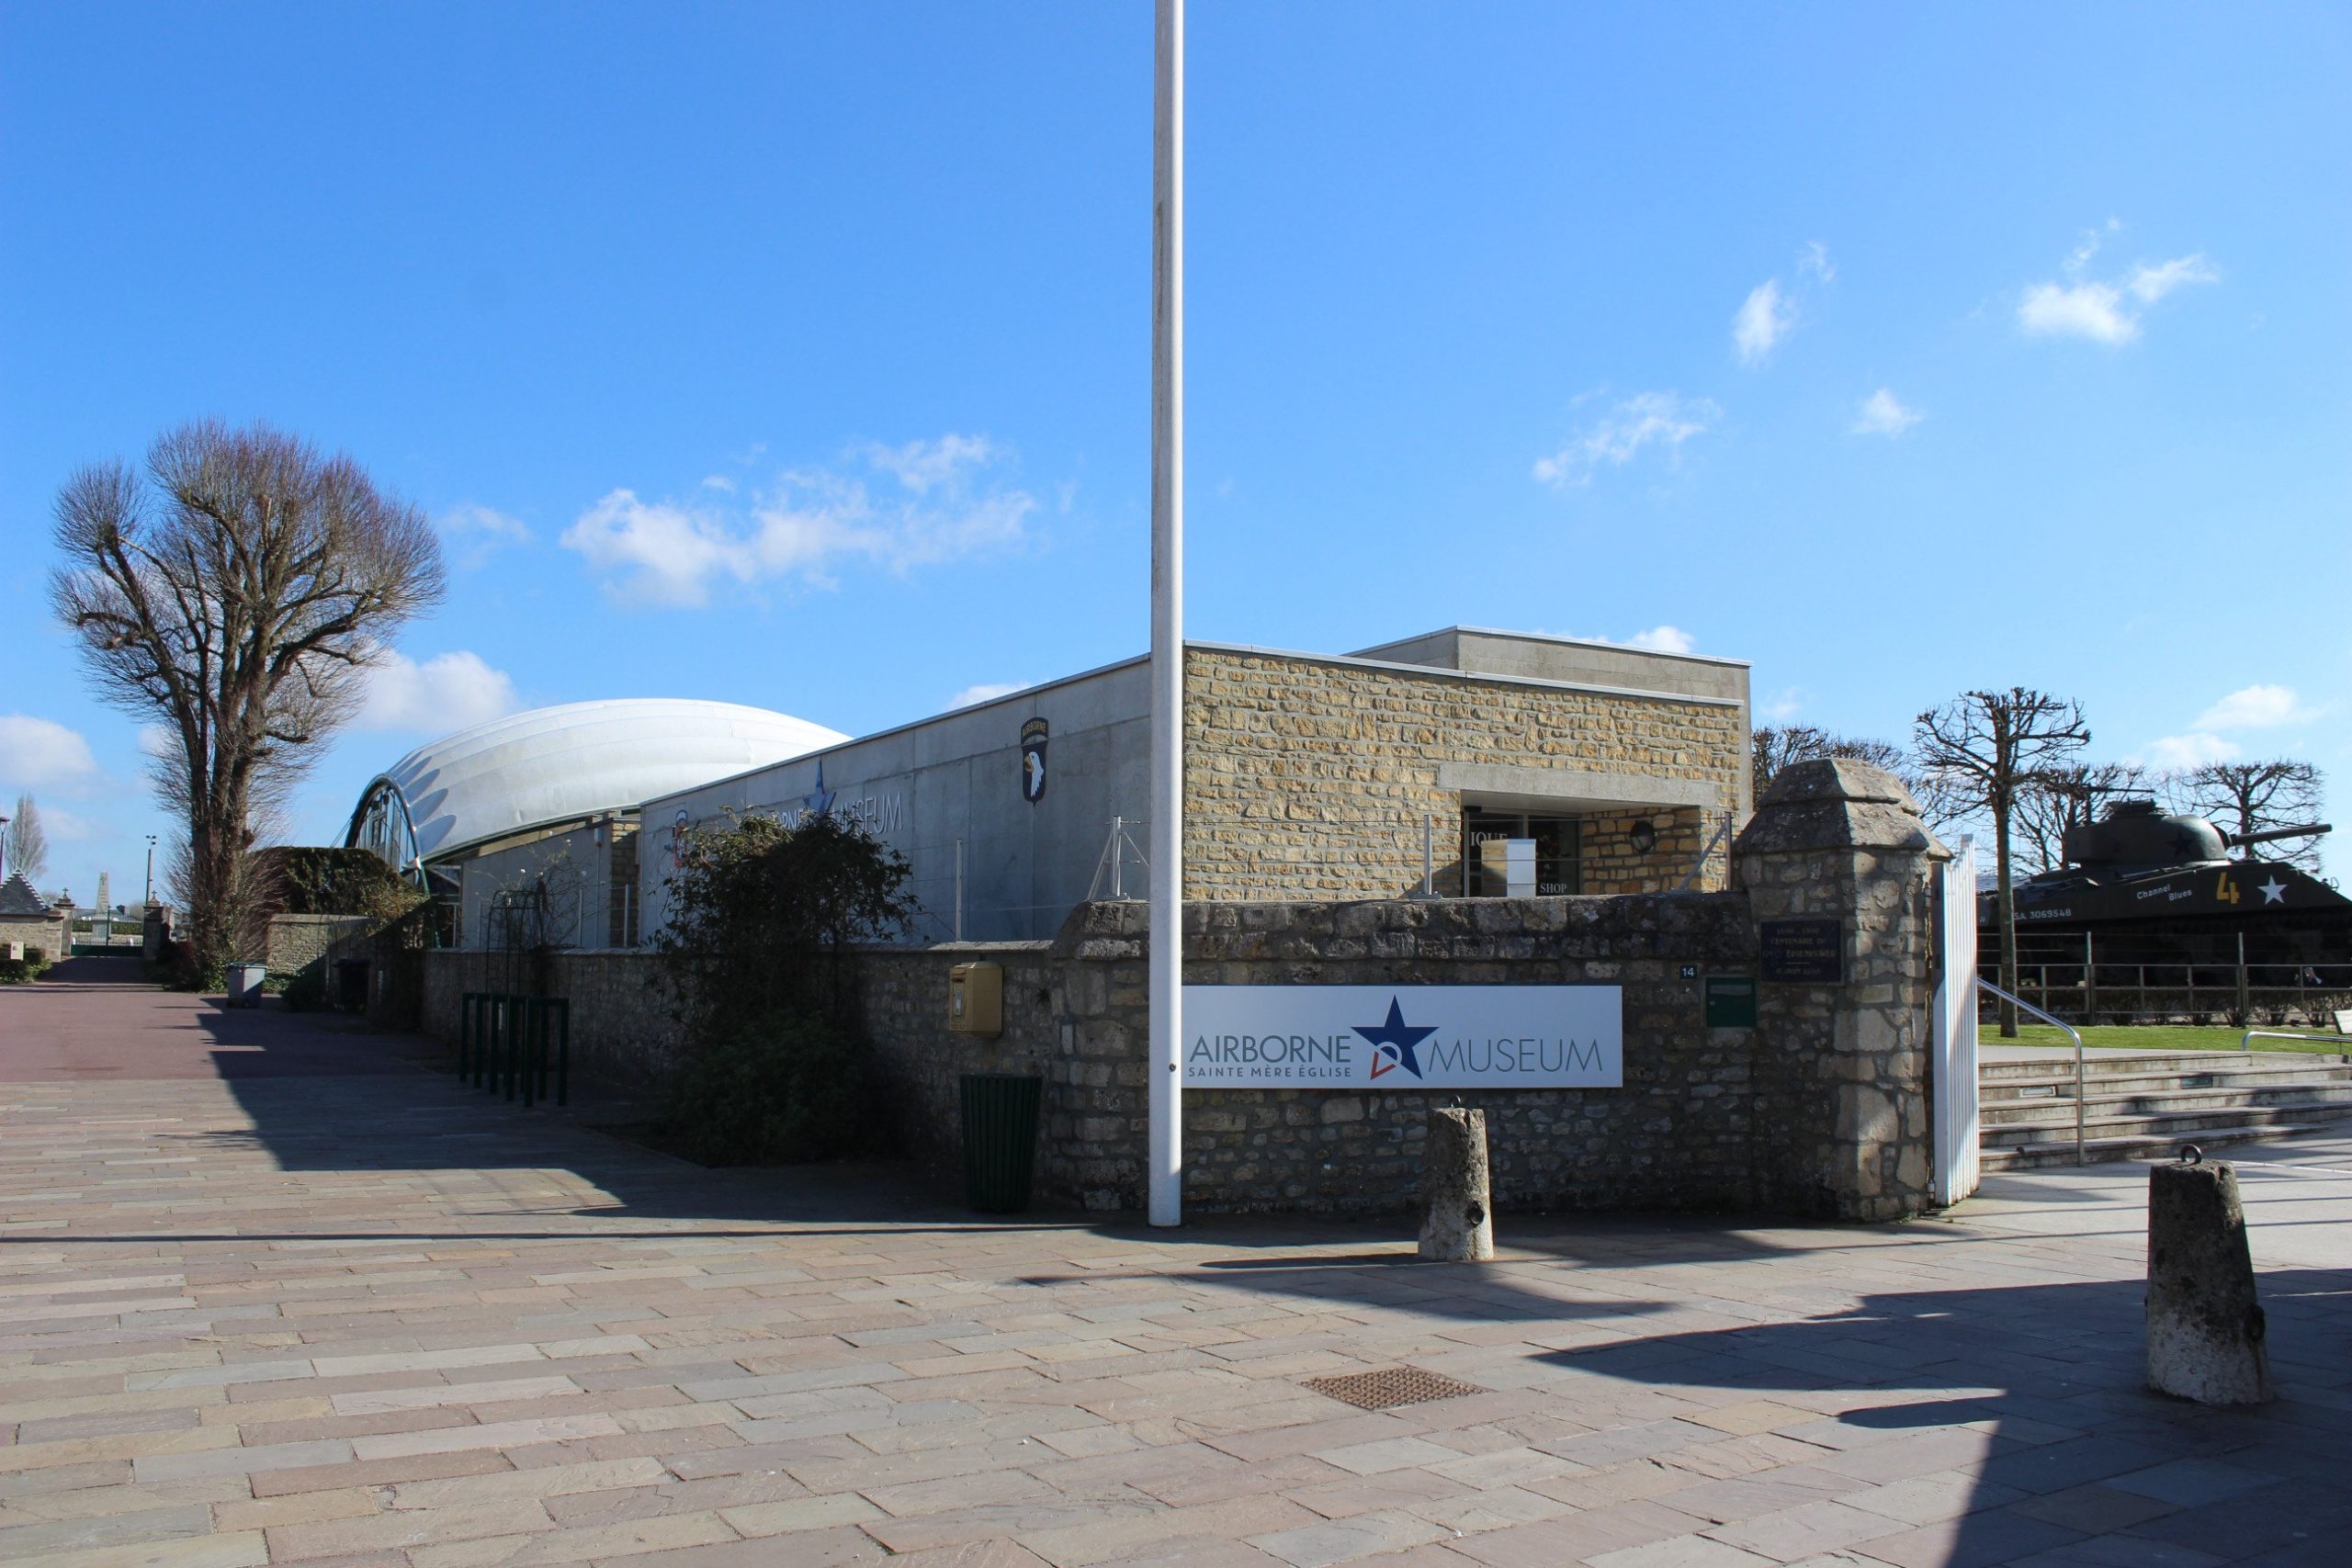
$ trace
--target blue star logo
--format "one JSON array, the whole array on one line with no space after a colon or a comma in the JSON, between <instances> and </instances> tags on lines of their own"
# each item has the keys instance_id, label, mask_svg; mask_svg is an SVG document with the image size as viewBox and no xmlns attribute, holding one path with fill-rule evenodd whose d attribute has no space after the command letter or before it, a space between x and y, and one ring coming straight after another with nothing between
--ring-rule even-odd
<instances>
[{"instance_id":1,"label":"blue star logo","mask_svg":"<svg viewBox=\"0 0 2352 1568\"><path fill-rule=\"evenodd\" d=\"M1378 1027L1356 1026L1355 1032L1374 1047L1370 1077L1374 1079L1400 1066L1419 1077L1422 1076L1416 1055L1417 1047L1438 1030L1434 1027L1408 1026L1403 1021L1398 1001L1393 996L1385 1021Z\"/></svg>"},{"instance_id":2,"label":"blue star logo","mask_svg":"<svg viewBox=\"0 0 2352 1568\"><path fill-rule=\"evenodd\" d=\"M806 810L817 817L828 817L835 798L835 794L828 789L823 779L822 761L819 761L814 789L805 799Z\"/></svg>"}]
</instances>

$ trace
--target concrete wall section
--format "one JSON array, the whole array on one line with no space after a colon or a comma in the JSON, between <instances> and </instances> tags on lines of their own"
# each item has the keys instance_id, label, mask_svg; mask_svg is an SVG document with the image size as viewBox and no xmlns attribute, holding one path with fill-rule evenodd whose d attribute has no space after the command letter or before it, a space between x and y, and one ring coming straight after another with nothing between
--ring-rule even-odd
<instances>
[{"instance_id":1,"label":"concrete wall section","mask_svg":"<svg viewBox=\"0 0 2352 1568\"><path fill-rule=\"evenodd\" d=\"M792 817L829 797L832 810L856 816L913 864L909 890L924 910L912 937L928 944L956 936L958 839L964 842L962 935L968 940L1033 940L1050 936L1072 907L1087 899L1114 816L1140 824L1148 798L1145 666L1133 660L844 745L827 751L646 804L639 863L649 934L664 924L678 827L757 811ZM1048 724L1046 789L1035 802L1023 790L1022 730L1032 717ZM1131 893L1142 893L1140 869L1130 864Z\"/></svg>"},{"instance_id":2,"label":"concrete wall section","mask_svg":"<svg viewBox=\"0 0 2352 1568\"><path fill-rule=\"evenodd\" d=\"M1432 668L1193 644L1187 655L1187 897L1203 898L1356 898L1400 896L1419 883L1424 818L1433 824L1441 893L1460 892L1460 812L1467 801L1589 816L1589 891L1653 891L1680 886L1714 828L1745 809L1747 718L1744 698L1592 689L1545 679L1477 676ZM1121 664L647 804L640 859L647 932L663 924L679 827L760 810L790 817L825 802L865 821L912 863L910 890L923 908L915 942L1045 940L1088 897L1144 897L1149 881L1138 852L1111 844L1114 818L1141 844L1148 800L1147 670L1139 661ZM1022 790L1022 727L1032 717L1047 723L1046 791L1034 802ZM1645 854L1630 849L1634 822L1651 820L1660 842ZM1693 881L1700 889L1723 885L1720 853Z\"/></svg>"},{"instance_id":3,"label":"concrete wall section","mask_svg":"<svg viewBox=\"0 0 2352 1568\"><path fill-rule=\"evenodd\" d=\"M541 837L482 854L461 864L460 945L477 950L502 947L509 938L522 945L551 944L581 948L601 948L613 944L613 899L634 897L635 839L610 821ZM497 914L502 897L515 914ZM536 890L545 883L543 913Z\"/></svg>"}]
</instances>

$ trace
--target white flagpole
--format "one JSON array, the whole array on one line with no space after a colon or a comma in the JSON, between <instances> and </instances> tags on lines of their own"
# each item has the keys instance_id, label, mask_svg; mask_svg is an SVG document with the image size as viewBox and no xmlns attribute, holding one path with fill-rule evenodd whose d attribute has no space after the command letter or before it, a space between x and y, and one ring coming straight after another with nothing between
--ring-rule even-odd
<instances>
[{"instance_id":1,"label":"white flagpole","mask_svg":"<svg viewBox=\"0 0 2352 1568\"><path fill-rule=\"evenodd\" d=\"M1155 1226L1176 1226L1182 1220L1182 263L1183 0L1157 0L1156 12L1150 726L1150 868L1148 912L1149 1090L1148 1219Z\"/></svg>"}]
</instances>

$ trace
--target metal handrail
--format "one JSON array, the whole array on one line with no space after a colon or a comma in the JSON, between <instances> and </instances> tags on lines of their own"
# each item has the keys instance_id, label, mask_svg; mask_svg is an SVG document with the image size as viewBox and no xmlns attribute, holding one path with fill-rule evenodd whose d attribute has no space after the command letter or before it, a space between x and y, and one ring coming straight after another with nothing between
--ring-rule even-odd
<instances>
[{"instance_id":1,"label":"metal handrail","mask_svg":"<svg viewBox=\"0 0 2352 1568\"><path fill-rule=\"evenodd\" d=\"M2024 1011L2061 1030L2073 1041L2075 1053L2075 1163L2079 1166L2086 1164L2086 1072L2084 1042L2078 1031L2060 1018L2006 991L1980 976L1976 981L1979 987Z\"/></svg>"},{"instance_id":2,"label":"metal handrail","mask_svg":"<svg viewBox=\"0 0 2352 1568\"><path fill-rule=\"evenodd\" d=\"M2268 1031L2249 1028L2241 1037L2241 1052L2251 1053L2251 1040L2256 1038L2270 1038L2352 1044L2352 1035Z\"/></svg>"}]
</instances>

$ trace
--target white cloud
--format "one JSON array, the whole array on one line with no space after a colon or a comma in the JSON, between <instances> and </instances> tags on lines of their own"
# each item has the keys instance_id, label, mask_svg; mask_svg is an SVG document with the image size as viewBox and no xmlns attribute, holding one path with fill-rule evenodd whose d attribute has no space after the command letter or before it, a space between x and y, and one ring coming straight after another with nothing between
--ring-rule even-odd
<instances>
[{"instance_id":1,"label":"white cloud","mask_svg":"<svg viewBox=\"0 0 2352 1568\"><path fill-rule=\"evenodd\" d=\"M1782 722L1793 717L1803 707L1801 688L1791 686L1767 700L1757 708L1757 716L1765 720Z\"/></svg>"},{"instance_id":2,"label":"white cloud","mask_svg":"<svg viewBox=\"0 0 2352 1568\"><path fill-rule=\"evenodd\" d=\"M79 784L97 773L97 764L85 739L79 733L51 720L21 714L0 715L0 783L24 790Z\"/></svg>"},{"instance_id":3,"label":"white cloud","mask_svg":"<svg viewBox=\"0 0 2352 1568\"><path fill-rule=\"evenodd\" d=\"M2225 739L2208 733L2191 733L2183 735L2162 738L2152 742L2132 761L2162 769L2191 769L2210 762L2228 761L2240 755L2240 748Z\"/></svg>"},{"instance_id":4,"label":"white cloud","mask_svg":"<svg viewBox=\"0 0 2352 1568\"><path fill-rule=\"evenodd\" d=\"M455 555L461 568L469 570L483 563L500 546L527 544L534 538L530 529L519 520L487 506L468 502L450 508L435 518L435 525L444 543Z\"/></svg>"},{"instance_id":5,"label":"white cloud","mask_svg":"<svg viewBox=\"0 0 2352 1568\"><path fill-rule=\"evenodd\" d=\"M1721 415L1721 410L1710 399L1685 399L1672 390L1638 393L1615 404L1603 417L1571 435L1557 452L1533 464L1532 477L1561 491L1588 485L1598 468L1624 466L1648 446L1661 446L1671 456L1677 455L1683 443L1707 430Z\"/></svg>"},{"instance_id":6,"label":"white cloud","mask_svg":"<svg viewBox=\"0 0 2352 1568\"><path fill-rule=\"evenodd\" d=\"M1752 366L1760 365L1794 324L1794 309L1782 299L1778 280L1770 278L1751 290L1735 315L1731 334L1741 363Z\"/></svg>"},{"instance_id":7,"label":"white cloud","mask_svg":"<svg viewBox=\"0 0 2352 1568\"><path fill-rule=\"evenodd\" d=\"M2194 730L2209 731L2270 728L2304 721L2313 716L2290 687L2257 683L2231 693L2207 709L2192 723Z\"/></svg>"},{"instance_id":8,"label":"white cloud","mask_svg":"<svg viewBox=\"0 0 2352 1568\"><path fill-rule=\"evenodd\" d=\"M966 688L948 700L947 708L951 711L988 702L1027 689L1029 682L979 683Z\"/></svg>"},{"instance_id":9,"label":"white cloud","mask_svg":"<svg viewBox=\"0 0 2352 1568\"><path fill-rule=\"evenodd\" d=\"M935 441L860 447L842 468L788 469L745 507L644 501L631 489L614 490L582 513L560 540L607 577L607 585L619 598L657 604L691 605L707 602L712 583L728 580L745 584L786 575L830 586L834 566L855 560L896 572L1023 543L1038 502L1026 491L987 484L987 470L1002 459L1001 450L984 438L951 434Z\"/></svg>"},{"instance_id":10,"label":"white cloud","mask_svg":"<svg viewBox=\"0 0 2352 1568\"><path fill-rule=\"evenodd\" d=\"M2129 276L2125 287L2140 300L2153 304L2181 287L2188 285L2217 283L2221 274L2200 253L2188 255L2156 265L2139 264Z\"/></svg>"},{"instance_id":11,"label":"white cloud","mask_svg":"<svg viewBox=\"0 0 2352 1568\"><path fill-rule=\"evenodd\" d=\"M356 725L366 730L411 730L440 734L465 728L513 712L519 705L512 680L471 651L461 650L437 655L419 663L396 651L389 651L367 673L367 694Z\"/></svg>"},{"instance_id":12,"label":"white cloud","mask_svg":"<svg viewBox=\"0 0 2352 1568\"><path fill-rule=\"evenodd\" d=\"M984 437L948 434L933 442L916 441L896 447L869 443L862 454L874 468L895 477L905 489L918 495L928 493L932 489L955 484L967 473L992 462L998 454L994 446Z\"/></svg>"},{"instance_id":13,"label":"white cloud","mask_svg":"<svg viewBox=\"0 0 2352 1568\"><path fill-rule=\"evenodd\" d=\"M2142 307L2152 306L2185 286L2218 283L2221 271L2199 252L2158 263L2138 263L2118 279L2103 280L2084 276L2107 236L2121 227L2111 218L2103 229L2088 231L2061 265L2068 282L2041 282L2029 286L2020 296L2018 310L2020 328L2030 334L2079 337L2113 346L2134 341L2142 332Z\"/></svg>"},{"instance_id":14,"label":"white cloud","mask_svg":"<svg viewBox=\"0 0 2352 1568\"><path fill-rule=\"evenodd\" d=\"M624 574L630 596L661 604L691 605L707 600L707 581L715 575L750 576L748 553L721 519L670 503L645 503L629 489L616 489L585 510L561 537L561 545L578 552L601 572Z\"/></svg>"},{"instance_id":15,"label":"white cloud","mask_svg":"<svg viewBox=\"0 0 2352 1568\"><path fill-rule=\"evenodd\" d=\"M1670 625L1660 625L1637 633L1624 640L1623 646L1663 653L1688 654L1695 649L1695 642L1690 634Z\"/></svg>"},{"instance_id":16,"label":"white cloud","mask_svg":"<svg viewBox=\"0 0 2352 1568\"><path fill-rule=\"evenodd\" d=\"M2188 770L2211 762L2230 761L2244 756L2244 748L2222 732L2265 729L2302 723L2318 716L2320 710L2305 705L2292 687L2258 683L2233 691L2214 703L2195 718L2186 733L2155 739L2132 760L2160 768Z\"/></svg>"},{"instance_id":17,"label":"white cloud","mask_svg":"<svg viewBox=\"0 0 2352 1568\"><path fill-rule=\"evenodd\" d=\"M2120 290L2109 284L2091 282L2067 286L2048 282L2029 287L2018 307L2018 322L2026 332L2044 335L2081 337L2114 345L2132 341L2140 333L2139 318L2121 308Z\"/></svg>"},{"instance_id":18,"label":"white cloud","mask_svg":"<svg viewBox=\"0 0 2352 1568\"><path fill-rule=\"evenodd\" d=\"M44 802L40 807L42 826L47 838L55 842L90 842L111 837L109 826L100 818L86 816Z\"/></svg>"},{"instance_id":19,"label":"white cloud","mask_svg":"<svg viewBox=\"0 0 2352 1568\"><path fill-rule=\"evenodd\" d=\"M702 487L730 495L736 493L739 487L733 479L724 474L713 473L704 477L700 482Z\"/></svg>"},{"instance_id":20,"label":"white cloud","mask_svg":"<svg viewBox=\"0 0 2352 1568\"><path fill-rule=\"evenodd\" d=\"M1660 625L1621 639L1601 635L1570 632L1540 631L1535 635L1561 637L1572 640L1668 653L1689 653L1694 650L1695 642L1690 634L1670 625Z\"/></svg>"},{"instance_id":21,"label":"white cloud","mask_svg":"<svg viewBox=\"0 0 2352 1568\"><path fill-rule=\"evenodd\" d=\"M1793 265L1795 285L1785 289L1779 276L1767 279L1750 291L1734 315L1731 336L1740 363L1753 367L1764 364L1774 349L1799 324L1801 298L1813 292L1808 284L1827 285L1838 276L1825 244L1819 240L1809 242L1800 252Z\"/></svg>"},{"instance_id":22,"label":"white cloud","mask_svg":"<svg viewBox=\"0 0 2352 1568\"><path fill-rule=\"evenodd\" d=\"M1860 434L1880 434L1891 438L1899 436L1924 417L1921 412L1902 403L1889 389L1882 387L1862 401L1851 433Z\"/></svg>"}]
</instances>

